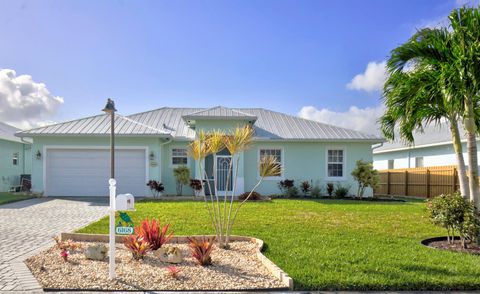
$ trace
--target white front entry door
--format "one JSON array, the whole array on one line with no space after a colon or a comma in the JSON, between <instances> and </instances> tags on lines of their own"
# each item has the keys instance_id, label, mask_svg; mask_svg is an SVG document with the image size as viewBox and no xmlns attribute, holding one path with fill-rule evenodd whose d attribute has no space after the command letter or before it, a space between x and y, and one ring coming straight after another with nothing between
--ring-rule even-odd
<instances>
[{"instance_id":1,"label":"white front entry door","mask_svg":"<svg viewBox=\"0 0 480 294\"><path fill-rule=\"evenodd\" d=\"M52 149L48 148L46 152L44 173L45 195L50 196L108 196L108 180L110 176L110 156L109 149ZM115 149L115 175L117 182L117 194L130 193L136 196L146 196L147 192L146 181L146 170L147 166L145 149Z\"/></svg>"},{"instance_id":2,"label":"white front entry door","mask_svg":"<svg viewBox=\"0 0 480 294\"><path fill-rule=\"evenodd\" d=\"M216 155L214 163L214 172L216 176L217 183L215 189L217 195L224 196L226 191L228 197L228 192L231 192L233 189L233 180L232 174L233 176L234 165L230 169L230 164L232 161L232 157L229 155Z\"/></svg>"}]
</instances>

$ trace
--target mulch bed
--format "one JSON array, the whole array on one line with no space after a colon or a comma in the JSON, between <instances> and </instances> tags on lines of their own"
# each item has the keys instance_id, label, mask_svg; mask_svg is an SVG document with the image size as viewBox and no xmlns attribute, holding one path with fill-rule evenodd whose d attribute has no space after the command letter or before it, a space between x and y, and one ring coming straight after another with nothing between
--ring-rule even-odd
<instances>
[{"instance_id":1,"label":"mulch bed","mask_svg":"<svg viewBox=\"0 0 480 294\"><path fill-rule=\"evenodd\" d=\"M424 240L421 243L426 246L437 249L471 254L480 255L480 246L473 242L467 244L467 248L463 248L460 241L459 237L455 237L453 245L447 241L447 237L435 237L437 238L432 238Z\"/></svg>"}]
</instances>

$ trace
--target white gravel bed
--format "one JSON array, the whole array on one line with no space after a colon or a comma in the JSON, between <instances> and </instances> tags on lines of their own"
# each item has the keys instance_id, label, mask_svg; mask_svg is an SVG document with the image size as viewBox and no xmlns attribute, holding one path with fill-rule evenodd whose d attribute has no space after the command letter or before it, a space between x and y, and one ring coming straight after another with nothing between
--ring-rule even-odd
<instances>
[{"instance_id":1,"label":"white gravel bed","mask_svg":"<svg viewBox=\"0 0 480 294\"><path fill-rule=\"evenodd\" d=\"M183 263L175 265L181 270L177 278L169 277L165 268L173 264L162 263L152 252L147 253L144 260L137 261L131 258L131 253L121 244L116 245L117 280L111 282L108 277L108 259L104 261L86 260L82 251L70 253L67 263L62 259L58 248L53 247L41 253L26 260L27 265L44 289L73 289L116 290L227 290L285 288L278 279L274 277L255 255L256 248L255 244L248 242L232 242L230 250L225 250L215 247L212 253L212 265L205 267L197 265L191 255L187 244L168 244L163 246L176 246L182 251L184 258ZM84 248L95 243L79 242Z\"/></svg>"}]
</instances>

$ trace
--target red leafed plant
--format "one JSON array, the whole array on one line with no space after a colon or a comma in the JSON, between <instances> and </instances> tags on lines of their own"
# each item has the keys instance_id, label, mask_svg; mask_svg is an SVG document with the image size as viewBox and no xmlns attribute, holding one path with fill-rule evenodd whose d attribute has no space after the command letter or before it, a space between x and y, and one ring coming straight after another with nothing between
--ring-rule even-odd
<instances>
[{"instance_id":1,"label":"red leafed plant","mask_svg":"<svg viewBox=\"0 0 480 294\"><path fill-rule=\"evenodd\" d=\"M69 254L67 250L66 249L62 249L60 253L60 255L66 263L68 260L68 258Z\"/></svg>"},{"instance_id":2,"label":"red leafed plant","mask_svg":"<svg viewBox=\"0 0 480 294\"><path fill-rule=\"evenodd\" d=\"M196 260L198 264L202 266L206 266L211 264L211 253L213 249L213 245L216 237L211 237L209 238L203 237L199 239L192 237L193 238L188 238L189 242L189 246L191 251L192 257Z\"/></svg>"},{"instance_id":3,"label":"red leafed plant","mask_svg":"<svg viewBox=\"0 0 480 294\"><path fill-rule=\"evenodd\" d=\"M141 236L136 233L137 234L126 236L124 239L124 246L132 253L132 257L137 260L143 259L145 255L150 248L150 244L144 240Z\"/></svg>"},{"instance_id":4,"label":"red leafed plant","mask_svg":"<svg viewBox=\"0 0 480 294\"><path fill-rule=\"evenodd\" d=\"M151 250L156 250L160 248L172 238L174 232L168 232L169 224L164 225L160 231L160 223L156 219L152 219L151 224L148 219L144 219L139 228L139 235L147 242L148 242Z\"/></svg>"},{"instance_id":5,"label":"red leafed plant","mask_svg":"<svg viewBox=\"0 0 480 294\"><path fill-rule=\"evenodd\" d=\"M167 275L172 278L177 279L179 274L181 271L178 267L174 266L169 266L165 268Z\"/></svg>"}]
</instances>

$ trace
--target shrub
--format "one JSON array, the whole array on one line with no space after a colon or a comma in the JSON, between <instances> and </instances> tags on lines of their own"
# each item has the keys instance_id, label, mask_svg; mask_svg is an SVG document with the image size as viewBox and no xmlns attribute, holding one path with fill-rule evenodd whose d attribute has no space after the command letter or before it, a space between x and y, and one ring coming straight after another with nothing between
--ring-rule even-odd
<instances>
[{"instance_id":1,"label":"shrub","mask_svg":"<svg viewBox=\"0 0 480 294\"><path fill-rule=\"evenodd\" d=\"M291 198L297 198L299 195L299 191L297 187L295 186L288 188L285 192L285 196Z\"/></svg>"},{"instance_id":2,"label":"shrub","mask_svg":"<svg viewBox=\"0 0 480 294\"><path fill-rule=\"evenodd\" d=\"M349 192L349 187L345 186L343 186L339 183L337 183L337 185L334 191L334 196L337 198L343 198L347 196Z\"/></svg>"},{"instance_id":3,"label":"shrub","mask_svg":"<svg viewBox=\"0 0 480 294\"><path fill-rule=\"evenodd\" d=\"M68 258L69 254L67 250L66 249L62 249L60 253L60 255L66 263L68 260Z\"/></svg>"},{"instance_id":4,"label":"shrub","mask_svg":"<svg viewBox=\"0 0 480 294\"><path fill-rule=\"evenodd\" d=\"M181 165L173 169L173 173L176 180L176 187L177 195L181 196L182 194L183 186L188 184L189 183L190 175L190 171L188 167L183 165Z\"/></svg>"},{"instance_id":5,"label":"shrub","mask_svg":"<svg viewBox=\"0 0 480 294\"><path fill-rule=\"evenodd\" d=\"M294 186L294 180L284 179L286 180L281 180L278 184L279 189L284 193L285 193L285 191Z\"/></svg>"},{"instance_id":6,"label":"shrub","mask_svg":"<svg viewBox=\"0 0 480 294\"><path fill-rule=\"evenodd\" d=\"M242 194L238 197L239 200L243 200L247 199L247 198L250 194L251 193L251 195L248 199L248 201L255 201L262 200L263 198L260 193L254 191L254 192L250 193L252 192L246 192Z\"/></svg>"},{"instance_id":7,"label":"shrub","mask_svg":"<svg viewBox=\"0 0 480 294\"><path fill-rule=\"evenodd\" d=\"M458 192L451 194L442 194L427 201L427 209L429 213L430 220L436 225L445 228L447 231L447 241L452 244L454 241L455 232L459 233L462 246L466 249L466 241L471 241L476 239L480 232L480 223L479 216L476 212L473 203L464 199Z\"/></svg>"},{"instance_id":8,"label":"shrub","mask_svg":"<svg viewBox=\"0 0 480 294\"><path fill-rule=\"evenodd\" d=\"M168 232L169 224L164 225L160 231L160 223L156 219L152 219L151 224L148 219L144 219L138 229L138 234L144 241L148 243L151 250L156 250L160 248L172 238L174 232Z\"/></svg>"},{"instance_id":9,"label":"shrub","mask_svg":"<svg viewBox=\"0 0 480 294\"><path fill-rule=\"evenodd\" d=\"M326 186L327 186L326 189L329 196L332 196L334 191L334 184L332 183L327 183Z\"/></svg>"},{"instance_id":10,"label":"shrub","mask_svg":"<svg viewBox=\"0 0 480 294\"><path fill-rule=\"evenodd\" d=\"M193 189L195 197L197 197L199 196L202 189L202 185L201 180L197 179L190 179L190 184L189 184L192 189Z\"/></svg>"},{"instance_id":11,"label":"shrub","mask_svg":"<svg viewBox=\"0 0 480 294\"><path fill-rule=\"evenodd\" d=\"M302 182L300 187L302 192L304 196L305 198L309 192L310 192L312 187L311 188L311 183L308 181L304 181Z\"/></svg>"},{"instance_id":12,"label":"shrub","mask_svg":"<svg viewBox=\"0 0 480 294\"><path fill-rule=\"evenodd\" d=\"M316 198L320 198L322 195L322 190L320 186L318 185L314 185L316 186L313 186L310 193L311 195L311 197Z\"/></svg>"},{"instance_id":13,"label":"shrub","mask_svg":"<svg viewBox=\"0 0 480 294\"><path fill-rule=\"evenodd\" d=\"M147 184L147 185L150 189L154 198L157 198L164 190L164 186L162 183L155 180L150 180Z\"/></svg>"},{"instance_id":14,"label":"shrub","mask_svg":"<svg viewBox=\"0 0 480 294\"><path fill-rule=\"evenodd\" d=\"M200 266L206 266L211 264L211 253L213 249L213 245L216 237L205 238L207 237L202 237L202 239L198 239L193 237L194 238L188 238L189 242L189 246L191 251L192 256Z\"/></svg>"},{"instance_id":15,"label":"shrub","mask_svg":"<svg viewBox=\"0 0 480 294\"><path fill-rule=\"evenodd\" d=\"M351 172L352 177L358 182L357 197L362 198L365 190L368 186L374 189L378 186L379 179L378 172L373 168L373 164L369 162L366 162L362 160L357 160L355 169Z\"/></svg>"},{"instance_id":16,"label":"shrub","mask_svg":"<svg viewBox=\"0 0 480 294\"><path fill-rule=\"evenodd\" d=\"M127 236L124 237L124 246L132 253L132 257L137 260L143 259L145 255L148 251L150 248L150 244L147 242L139 235L138 236L137 231L135 234Z\"/></svg>"}]
</instances>

